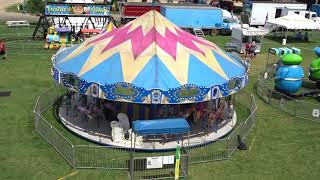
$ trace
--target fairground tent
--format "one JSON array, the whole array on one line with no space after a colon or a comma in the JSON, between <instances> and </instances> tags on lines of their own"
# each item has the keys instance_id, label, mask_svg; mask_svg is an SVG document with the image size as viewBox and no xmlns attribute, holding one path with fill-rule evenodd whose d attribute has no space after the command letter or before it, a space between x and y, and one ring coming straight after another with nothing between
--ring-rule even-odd
<instances>
[{"instance_id":1,"label":"fairground tent","mask_svg":"<svg viewBox=\"0 0 320 180\"><path fill-rule=\"evenodd\" d=\"M280 17L275 19L271 19L267 21L267 26L272 27L280 27L285 28L289 30L312 30L319 29L319 24L315 22L300 15L295 14L291 14L289 15Z\"/></svg>"},{"instance_id":2,"label":"fairground tent","mask_svg":"<svg viewBox=\"0 0 320 180\"><path fill-rule=\"evenodd\" d=\"M225 52L213 43L197 37L179 28L156 11L150 11L145 14L123 26L108 33L102 33L92 38L88 39L80 45L57 53L53 58L53 77L60 84L69 88L75 89L81 93L105 99L119 101L142 103L161 103L165 104L199 102L215 98L219 98L236 92L246 85L247 81L247 68L243 65L239 59Z\"/></svg>"}]
</instances>

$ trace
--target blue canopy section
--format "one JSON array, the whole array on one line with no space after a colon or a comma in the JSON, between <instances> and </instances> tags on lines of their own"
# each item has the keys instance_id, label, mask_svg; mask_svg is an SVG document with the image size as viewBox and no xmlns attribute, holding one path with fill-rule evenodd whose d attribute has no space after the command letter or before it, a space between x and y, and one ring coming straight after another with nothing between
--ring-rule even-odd
<instances>
[{"instance_id":1,"label":"blue canopy section","mask_svg":"<svg viewBox=\"0 0 320 180\"><path fill-rule=\"evenodd\" d=\"M297 48L293 47L289 48L287 47L283 47L281 48L271 48L269 49L269 53L274 54L278 56L280 56L288 54L293 54L291 53L297 54L301 54L301 50Z\"/></svg>"},{"instance_id":2,"label":"blue canopy section","mask_svg":"<svg viewBox=\"0 0 320 180\"><path fill-rule=\"evenodd\" d=\"M181 118L177 118L173 119L167 119L147 120L139 120L133 121L133 132L139 135L155 135L174 134L181 134L186 133L190 131L190 127L188 123L185 119Z\"/></svg>"}]
</instances>

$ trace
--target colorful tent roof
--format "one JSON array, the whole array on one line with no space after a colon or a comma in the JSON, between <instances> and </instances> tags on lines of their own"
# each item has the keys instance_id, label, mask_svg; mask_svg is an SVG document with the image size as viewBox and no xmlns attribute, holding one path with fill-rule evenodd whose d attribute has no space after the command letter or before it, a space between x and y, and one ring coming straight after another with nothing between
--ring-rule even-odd
<instances>
[{"instance_id":1,"label":"colorful tent roof","mask_svg":"<svg viewBox=\"0 0 320 180\"><path fill-rule=\"evenodd\" d=\"M133 93L136 98L124 98L128 101L147 103L151 103L150 96L153 90L160 91L160 96L163 94L166 99L161 99L161 103L170 103L181 102L181 100L173 101L169 96L173 95L171 91L187 87L191 87L198 90L196 94L203 97L197 99L193 96L186 95L183 101L199 101L210 99L207 95L212 87L216 85L225 85L235 77L242 78L246 77L246 69L240 61L234 57L226 53L213 43L197 37L179 28L156 11L149 11L149 12L123 26L108 33L102 33L94 37L87 40L77 47L71 48L56 55L54 59L54 74L56 71L56 78L61 84L57 74L66 74L70 73L76 76L82 82L86 84L91 83L96 84L103 93L99 92L99 97L115 100L124 99L119 97L109 88L118 85L126 89L129 87L137 91ZM140 94L144 94L140 100L136 99ZM226 92L219 96L224 96L230 93ZM207 91L201 91L200 89L210 89ZM85 91L81 87L79 91Z\"/></svg>"}]
</instances>

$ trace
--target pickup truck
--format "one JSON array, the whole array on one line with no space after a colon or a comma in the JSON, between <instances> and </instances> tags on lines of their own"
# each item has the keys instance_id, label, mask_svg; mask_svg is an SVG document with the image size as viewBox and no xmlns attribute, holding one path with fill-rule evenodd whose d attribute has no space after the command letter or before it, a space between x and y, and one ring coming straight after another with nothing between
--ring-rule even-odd
<instances>
[{"instance_id":1,"label":"pickup truck","mask_svg":"<svg viewBox=\"0 0 320 180\"><path fill-rule=\"evenodd\" d=\"M126 23L142 15L151 10L157 10L159 13L160 11L160 4L156 4L152 5L152 3L143 3L125 2L119 2L119 8L121 20L121 23L125 24Z\"/></svg>"}]
</instances>

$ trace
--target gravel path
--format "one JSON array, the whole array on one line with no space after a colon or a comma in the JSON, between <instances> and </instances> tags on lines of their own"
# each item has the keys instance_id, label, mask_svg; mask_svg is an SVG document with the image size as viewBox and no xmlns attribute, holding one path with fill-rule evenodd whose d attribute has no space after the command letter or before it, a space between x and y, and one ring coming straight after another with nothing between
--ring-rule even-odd
<instances>
[{"instance_id":1,"label":"gravel path","mask_svg":"<svg viewBox=\"0 0 320 180\"><path fill-rule=\"evenodd\" d=\"M0 0L0 18L2 21L19 20L26 20L30 23L31 22L36 22L38 21L38 17L37 16L33 16L26 14L10 12L6 12L5 9L9 6L13 4L16 4L22 2L22 0Z\"/></svg>"}]
</instances>

